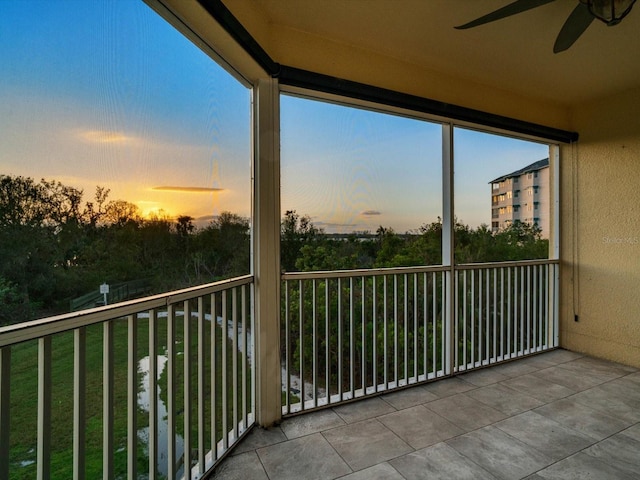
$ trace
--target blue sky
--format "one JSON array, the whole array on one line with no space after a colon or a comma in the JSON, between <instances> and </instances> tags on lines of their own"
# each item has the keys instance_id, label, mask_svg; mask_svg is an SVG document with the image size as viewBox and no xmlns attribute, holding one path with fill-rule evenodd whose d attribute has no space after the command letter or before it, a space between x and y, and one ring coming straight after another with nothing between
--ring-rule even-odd
<instances>
[{"instance_id":1,"label":"blue sky","mask_svg":"<svg viewBox=\"0 0 640 480\"><path fill-rule=\"evenodd\" d=\"M145 215L161 210L170 215L186 214L205 220L225 210L249 216L251 171L250 92L141 1L62 0L58 2L26 0L0 2L0 173L58 180L85 190L85 201L91 198L97 184L111 189L111 199L123 199L137 204ZM441 149L440 128L437 124L287 96L282 96L282 209L310 215L315 223L329 231L375 230L380 224L404 232L435 220L441 213ZM458 218L473 226L490 221L489 180L548 156L546 146L456 128L456 211Z\"/></svg>"},{"instance_id":2,"label":"blue sky","mask_svg":"<svg viewBox=\"0 0 640 480\"><path fill-rule=\"evenodd\" d=\"M311 217L315 223L329 231L376 230L380 225L404 232L435 221L442 216L442 129L441 124L284 95L281 102L282 148L282 210L296 210ZM474 227L484 223L490 225L491 219L490 181L548 156L548 146L461 128L454 128L455 212L459 220Z\"/></svg>"},{"instance_id":3,"label":"blue sky","mask_svg":"<svg viewBox=\"0 0 640 480\"><path fill-rule=\"evenodd\" d=\"M23 0L14 2L0 1L0 136L0 173L54 179L84 189L87 201L92 196L96 185L111 187L111 199L123 199L138 204L145 214L163 209L169 215L187 214L203 218L229 209L248 216L250 212L250 92L142 2L132 1L103 2L87 1L38 2Z\"/></svg>"}]
</instances>

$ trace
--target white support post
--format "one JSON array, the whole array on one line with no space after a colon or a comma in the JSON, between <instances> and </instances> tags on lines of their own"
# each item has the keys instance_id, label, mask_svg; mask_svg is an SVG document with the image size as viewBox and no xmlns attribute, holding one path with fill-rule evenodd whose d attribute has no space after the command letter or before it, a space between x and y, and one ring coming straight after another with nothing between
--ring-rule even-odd
<instances>
[{"instance_id":1,"label":"white support post","mask_svg":"<svg viewBox=\"0 0 640 480\"><path fill-rule=\"evenodd\" d=\"M257 422L263 426L270 426L281 418L280 329L280 157L279 130L279 91L277 79L266 78L258 81L254 91L254 148L253 223L253 270L255 281L255 298L254 313L256 322L255 331L256 375L256 406Z\"/></svg>"},{"instance_id":2,"label":"white support post","mask_svg":"<svg viewBox=\"0 0 640 480\"><path fill-rule=\"evenodd\" d=\"M552 145L549 149L550 169L552 190L551 194L552 210L552 217L553 221L552 225L550 243L550 258L556 260L560 258L560 153L560 149L558 145ZM549 298L551 299L551 303L548 307L550 313L552 325L549 326L553 336L551 346L556 347L560 346L559 339L559 298L560 276L560 263L551 269L552 273Z\"/></svg>"},{"instance_id":3,"label":"white support post","mask_svg":"<svg viewBox=\"0 0 640 480\"><path fill-rule=\"evenodd\" d=\"M445 333L444 347L445 353L445 364L443 368L445 375L450 375L454 372L455 357L456 353L454 327L455 329L455 289L456 275L454 261L454 228L455 224L454 211L454 197L453 134L453 125L449 123L442 126L442 174L443 209L442 232L442 260L443 266L451 267L445 273L445 305L443 305L443 329Z\"/></svg>"}]
</instances>

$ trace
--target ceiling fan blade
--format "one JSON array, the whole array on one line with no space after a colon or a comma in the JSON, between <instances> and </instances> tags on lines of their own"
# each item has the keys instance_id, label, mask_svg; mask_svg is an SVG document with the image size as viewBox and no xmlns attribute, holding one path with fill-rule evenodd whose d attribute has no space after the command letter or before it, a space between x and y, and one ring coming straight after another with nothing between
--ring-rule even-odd
<instances>
[{"instance_id":1,"label":"ceiling fan blade","mask_svg":"<svg viewBox=\"0 0 640 480\"><path fill-rule=\"evenodd\" d=\"M468 23L454 27L457 29L466 29L471 28L491 22L513 15L550 3L556 0L517 0L501 8Z\"/></svg>"},{"instance_id":2,"label":"ceiling fan blade","mask_svg":"<svg viewBox=\"0 0 640 480\"><path fill-rule=\"evenodd\" d=\"M580 2L578 4L567 19L558 35L553 48L554 53L558 53L566 50L574 44L576 40L580 37L589 26L595 18L590 11L588 6Z\"/></svg>"}]
</instances>

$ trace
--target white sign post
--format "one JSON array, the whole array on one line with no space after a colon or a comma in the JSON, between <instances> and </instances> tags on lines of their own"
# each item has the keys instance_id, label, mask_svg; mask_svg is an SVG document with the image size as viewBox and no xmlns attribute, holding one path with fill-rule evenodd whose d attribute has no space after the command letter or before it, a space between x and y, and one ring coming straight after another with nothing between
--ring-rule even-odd
<instances>
[{"instance_id":1,"label":"white sign post","mask_svg":"<svg viewBox=\"0 0 640 480\"><path fill-rule=\"evenodd\" d=\"M109 292L109 285L105 283L104 283L100 285L100 293L103 294L104 298L104 305L107 305L107 295Z\"/></svg>"}]
</instances>

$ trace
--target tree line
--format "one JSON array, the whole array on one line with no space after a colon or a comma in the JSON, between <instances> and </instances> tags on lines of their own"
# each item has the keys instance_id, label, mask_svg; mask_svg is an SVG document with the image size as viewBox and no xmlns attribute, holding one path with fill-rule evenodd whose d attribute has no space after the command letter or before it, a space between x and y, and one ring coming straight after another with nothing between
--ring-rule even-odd
<instances>
[{"instance_id":1,"label":"tree line","mask_svg":"<svg viewBox=\"0 0 640 480\"><path fill-rule=\"evenodd\" d=\"M0 175L0 326L68 311L70 300L96 290L102 282L114 283L145 279L150 287L150 293L158 293L250 273L250 222L248 218L229 212L223 212L203 227L197 227L192 217L183 215L173 218L161 213L144 219L137 205L121 199L110 200L110 189L97 186L92 199L85 201L83 191L57 181L37 180L22 176ZM439 264L441 260L442 225L439 220L422 226L416 231L402 233L380 226L376 232L357 232L337 238L316 227L308 216L287 210L281 221L281 263L283 271L307 271ZM485 225L474 228L455 222L455 254L458 263L545 258L548 254L548 241L541 238L538 227L518 222L495 234Z\"/></svg>"},{"instance_id":2,"label":"tree line","mask_svg":"<svg viewBox=\"0 0 640 480\"><path fill-rule=\"evenodd\" d=\"M70 300L95 290L104 282L113 283L144 279L149 282L151 293L158 293L248 273L250 258L249 219L226 211L201 228L196 228L193 217L184 215L173 219L161 213L144 219L137 205L120 199L111 200L109 188L97 187L92 200L83 201L83 191L56 181L36 181L30 177L0 175L0 306L0 326L68 311Z\"/></svg>"}]
</instances>

